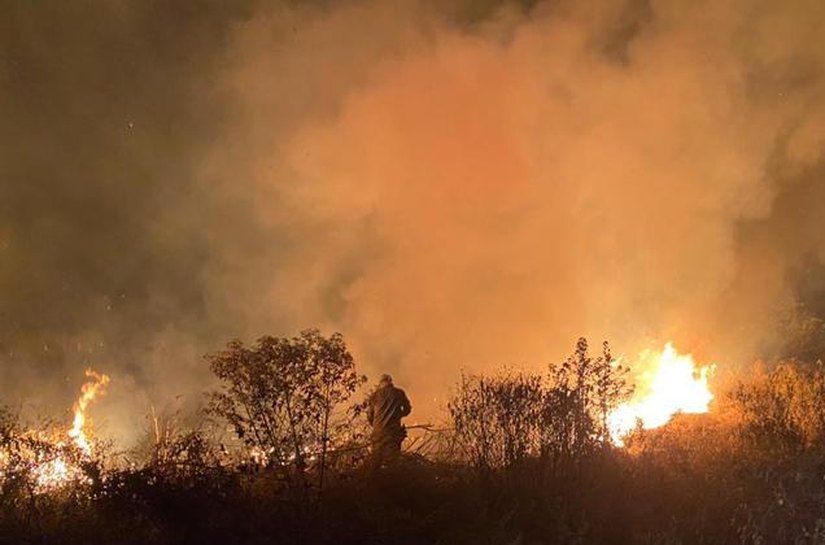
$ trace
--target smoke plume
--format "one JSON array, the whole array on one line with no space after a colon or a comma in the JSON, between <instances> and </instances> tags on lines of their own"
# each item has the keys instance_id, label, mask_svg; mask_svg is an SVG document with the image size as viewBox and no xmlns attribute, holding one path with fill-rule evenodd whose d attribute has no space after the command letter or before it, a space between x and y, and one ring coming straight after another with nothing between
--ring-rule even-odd
<instances>
[{"instance_id":1,"label":"smoke plume","mask_svg":"<svg viewBox=\"0 0 825 545\"><path fill-rule=\"evenodd\" d=\"M820 2L629 0L625 2L386 1L314 2L123 2L11 3L0 21L0 394L5 402L67 407L86 364L112 375L106 415L111 432L125 436L149 406L197 396L212 380L200 356L235 336L288 335L310 326L343 332L363 372L389 372L408 390L419 419L436 415L460 369L477 371L515 363L538 368L567 354L578 336L610 340L619 353L672 339L681 349L730 367L768 352L778 343L779 319L799 302L823 310L817 278L825 259L825 100L825 52L818 39L825 31L825 10Z\"/></svg>"}]
</instances>

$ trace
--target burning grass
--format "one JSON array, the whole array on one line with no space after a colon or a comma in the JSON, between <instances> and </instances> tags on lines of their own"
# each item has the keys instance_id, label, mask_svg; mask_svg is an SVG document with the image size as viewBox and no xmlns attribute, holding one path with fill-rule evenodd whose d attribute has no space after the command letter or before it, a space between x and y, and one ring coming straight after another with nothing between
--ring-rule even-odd
<instances>
[{"instance_id":1,"label":"burning grass","mask_svg":"<svg viewBox=\"0 0 825 545\"><path fill-rule=\"evenodd\" d=\"M616 407L609 416L609 424L611 436L615 444L622 446L626 436L638 426L644 429L652 429L660 427L669 422L674 415L682 413L693 414L707 413L714 396L709 386L709 378L714 369L713 365L699 366L690 354L680 354L669 341L661 352L646 349L632 365L637 374L635 394L631 400Z\"/></svg>"},{"instance_id":2,"label":"burning grass","mask_svg":"<svg viewBox=\"0 0 825 545\"><path fill-rule=\"evenodd\" d=\"M94 445L89 436L87 411L91 403L104 392L109 380L108 376L88 369L85 374L90 380L82 385L80 396L73 406L73 424L67 431L58 431L53 424L39 429L19 429L15 419L8 412L3 415L4 426L0 448L0 487L9 487L9 482L22 479L29 485L33 494L44 494L56 491L70 484L92 484L89 467L94 466Z\"/></svg>"},{"instance_id":3,"label":"burning grass","mask_svg":"<svg viewBox=\"0 0 825 545\"><path fill-rule=\"evenodd\" d=\"M94 398L103 394L108 378L91 372L76 405L70 434L63 425L56 434L20 426L12 414L0 414L0 543L294 543L622 543L825 543L825 369L821 364L788 361L751 374L727 391L713 384L710 368L671 347L641 355L639 362L613 359L607 346L595 357L581 339L571 357L540 375L508 373L463 377L450 404L451 426L413 429L409 449L397 467L375 473L363 464L366 451L354 426L315 427L324 414L340 415L338 406L307 397L303 425L313 433L294 457L295 438L281 446L247 440L239 456L230 455L223 440L204 429L156 429L152 452L127 467L101 466L87 418ZM301 385L300 380L329 380L327 374L304 373L296 361L288 362L296 381L255 382L255 369L270 372L272 365L254 365L257 355L250 353L243 384L266 384L268 388ZM616 441L614 418L628 411L637 425L622 429L621 442ZM284 455L252 458L251 453L274 447ZM318 346L313 335L295 341L301 346ZM278 340L281 355L291 353L288 340ZM345 357L346 379L357 380ZM284 391L269 394L286 406ZM267 425L263 414L248 426ZM233 352L220 353L229 366ZM635 371L635 390L630 389L631 370ZM255 438L255 428L240 428Z\"/></svg>"}]
</instances>

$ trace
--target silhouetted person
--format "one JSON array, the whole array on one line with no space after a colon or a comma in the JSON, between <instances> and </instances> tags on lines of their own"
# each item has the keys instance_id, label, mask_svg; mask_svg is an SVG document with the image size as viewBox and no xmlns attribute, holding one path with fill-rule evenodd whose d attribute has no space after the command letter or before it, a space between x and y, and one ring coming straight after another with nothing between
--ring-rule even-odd
<instances>
[{"instance_id":1,"label":"silhouetted person","mask_svg":"<svg viewBox=\"0 0 825 545\"><path fill-rule=\"evenodd\" d=\"M380 380L378 388L373 392L368 401L367 414L368 423L372 426L371 446L372 444L373 461L377 467L393 462L399 456L402 442L406 435L406 431L400 420L411 413L411 405L404 391L394 386L391 377L387 375L383 375Z\"/></svg>"}]
</instances>

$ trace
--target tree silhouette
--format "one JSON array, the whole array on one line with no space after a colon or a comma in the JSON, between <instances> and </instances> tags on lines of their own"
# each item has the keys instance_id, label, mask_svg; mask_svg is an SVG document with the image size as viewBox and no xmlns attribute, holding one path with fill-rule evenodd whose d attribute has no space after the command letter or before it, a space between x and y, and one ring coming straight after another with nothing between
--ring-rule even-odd
<instances>
[{"instance_id":1,"label":"tree silhouette","mask_svg":"<svg viewBox=\"0 0 825 545\"><path fill-rule=\"evenodd\" d=\"M230 342L225 350L206 356L212 370L221 382L220 389L211 393L210 413L226 419L232 426L237 436L269 466L281 468L289 477L296 477L302 483L309 461L315 461L319 468L319 486L323 486L323 474L331 440L347 423L339 408L366 379L356 373L352 356L348 351L342 336L337 333L325 338L317 329L309 329L292 338L263 337L250 347L237 340Z\"/></svg>"}]
</instances>

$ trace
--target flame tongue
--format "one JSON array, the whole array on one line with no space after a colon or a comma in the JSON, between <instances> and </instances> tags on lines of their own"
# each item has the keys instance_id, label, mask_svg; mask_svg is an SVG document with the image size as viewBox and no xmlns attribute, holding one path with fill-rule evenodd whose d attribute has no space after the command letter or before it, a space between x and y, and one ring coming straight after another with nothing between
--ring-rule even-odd
<instances>
[{"instance_id":1,"label":"flame tongue","mask_svg":"<svg viewBox=\"0 0 825 545\"><path fill-rule=\"evenodd\" d=\"M76 457L69 455L62 449L67 446L63 440L57 440L52 443L55 450L47 449L30 453L34 465L32 469L37 493L43 493L57 489L72 481L89 482L88 478L77 463ZM73 407L74 415L72 427L66 432L73 446L79 450L82 456L91 457L94 448L86 433L87 423L86 412L93 400L104 393L104 390L110 379L107 375L98 373L88 368L85 375L90 379L82 386L80 395ZM0 483L2 483L2 471L3 453L0 451Z\"/></svg>"},{"instance_id":2,"label":"flame tongue","mask_svg":"<svg viewBox=\"0 0 825 545\"><path fill-rule=\"evenodd\" d=\"M692 356L679 354L671 343L667 343L663 351L658 354L647 351L640 356L640 363L644 370L637 381L640 388L634 400L618 407L609 417L609 425L613 442L619 446L623 445L622 438L634 428L639 420L644 429L652 429L666 424L676 413L707 413L713 396L708 387L708 378L714 366L697 367Z\"/></svg>"},{"instance_id":3,"label":"flame tongue","mask_svg":"<svg viewBox=\"0 0 825 545\"><path fill-rule=\"evenodd\" d=\"M106 386L110 380L108 375L97 373L91 369L86 369L86 376L92 380L85 383L82 387L80 396L73 407L74 413L73 426L67 433L77 447L87 455L91 455L92 451L92 447L85 432L86 422L86 411L91 402L99 395L103 393Z\"/></svg>"}]
</instances>

